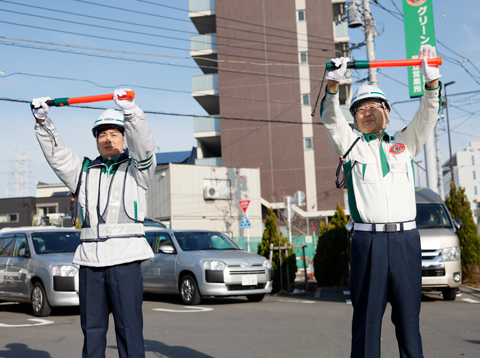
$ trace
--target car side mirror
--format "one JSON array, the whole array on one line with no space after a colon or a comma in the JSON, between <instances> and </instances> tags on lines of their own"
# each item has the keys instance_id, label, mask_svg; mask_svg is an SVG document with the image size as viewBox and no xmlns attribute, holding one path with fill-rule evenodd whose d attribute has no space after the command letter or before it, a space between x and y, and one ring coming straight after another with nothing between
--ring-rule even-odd
<instances>
[{"instance_id":1,"label":"car side mirror","mask_svg":"<svg viewBox=\"0 0 480 358\"><path fill-rule=\"evenodd\" d=\"M175 250L171 245L164 245L160 247L159 246L159 251L166 254L172 254L176 251Z\"/></svg>"},{"instance_id":2,"label":"car side mirror","mask_svg":"<svg viewBox=\"0 0 480 358\"><path fill-rule=\"evenodd\" d=\"M240 245L238 245L239 248L243 251L244 251L244 247Z\"/></svg>"},{"instance_id":3,"label":"car side mirror","mask_svg":"<svg viewBox=\"0 0 480 358\"><path fill-rule=\"evenodd\" d=\"M348 233L352 233L354 228L354 223L353 221L349 221L346 225L346 229Z\"/></svg>"},{"instance_id":4,"label":"car side mirror","mask_svg":"<svg viewBox=\"0 0 480 358\"><path fill-rule=\"evenodd\" d=\"M30 257L28 250L26 248L22 248L21 250L20 248L19 255L21 257L26 257L26 258Z\"/></svg>"},{"instance_id":5,"label":"car side mirror","mask_svg":"<svg viewBox=\"0 0 480 358\"><path fill-rule=\"evenodd\" d=\"M462 225L462 223L460 219L457 218L453 220L453 222L458 232L459 229L460 231L460 229Z\"/></svg>"}]
</instances>

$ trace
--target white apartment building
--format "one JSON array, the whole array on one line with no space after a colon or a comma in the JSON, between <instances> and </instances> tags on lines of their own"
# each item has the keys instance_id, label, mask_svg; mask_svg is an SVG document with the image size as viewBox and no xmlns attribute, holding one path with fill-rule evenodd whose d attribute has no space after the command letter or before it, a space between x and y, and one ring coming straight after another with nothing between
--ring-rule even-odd
<instances>
[{"instance_id":1,"label":"white apartment building","mask_svg":"<svg viewBox=\"0 0 480 358\"><path fill-rule=\"evenodd\" d=\"M463 151L459 151L454 155L453 160L454 181L456 185L465 188L465 193L470 203L475 223L479 226L480 224L480 210L479 206L480 202L480 141L470 142L470 145ZM450 162L449 160L443 165L444 175L444 181L445 195L449 196L451 178L450 167Z\"/></svg>"}]
</instances>

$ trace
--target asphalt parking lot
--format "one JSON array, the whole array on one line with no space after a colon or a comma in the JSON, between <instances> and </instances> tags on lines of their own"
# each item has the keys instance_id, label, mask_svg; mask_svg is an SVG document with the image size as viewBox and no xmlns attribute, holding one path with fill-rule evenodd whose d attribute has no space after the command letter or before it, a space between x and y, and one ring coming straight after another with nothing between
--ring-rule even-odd
<instances>
[{"instance_id":1,"label":"asphalt parking lot","mask_svg":"<svg viewBox=\"0 0 480 358\"><path fill-rule=\"evenodd\" d=\"M350 353L350 325L352 310L347 288L322 288L319 292L319 297L270 296L260 303L250 303L243 297L223 299L217 298L205 298L199 306L184 307L177 296L147 295L143 304L146 357L190 358L291 357L348 357ZM0 306L0 357L13 358L51 358L80 357L83 338L79 323L78 308L65 308L54 310L51 316L41 319L33 316L28 305L3 302ZM437 294L424 295L422 302L421 325L425 357L479 357L480 339L478 334L480 326L480 292L464 286L456 301L445 301ZM393 327L390 321L390 309L387 305L382 334L382 357L399 357ZM117 357L113 321L111 318L107 346L107 357Z\"/></svg>"}]
</instances>

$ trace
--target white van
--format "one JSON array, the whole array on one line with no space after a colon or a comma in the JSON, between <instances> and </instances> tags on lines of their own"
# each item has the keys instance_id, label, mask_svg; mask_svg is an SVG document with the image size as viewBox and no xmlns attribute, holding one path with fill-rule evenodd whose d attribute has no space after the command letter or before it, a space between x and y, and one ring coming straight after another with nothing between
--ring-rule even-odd
<instances>
[{"instance_id":1,"label":"white van","mask_svg":"<svg viewBox=\"0 0 480 358\"><path fill-rule=\"evenodd\" d=\"M462 280L461 273L461 257L458 232L462 223L457 219L453 220L445 204L438 194L427 188L416 188L417 215L416 222L421 239L422 259L422 291L441 291L445 300L455 300L457 292Z\"/></svg>"}]
</instances>

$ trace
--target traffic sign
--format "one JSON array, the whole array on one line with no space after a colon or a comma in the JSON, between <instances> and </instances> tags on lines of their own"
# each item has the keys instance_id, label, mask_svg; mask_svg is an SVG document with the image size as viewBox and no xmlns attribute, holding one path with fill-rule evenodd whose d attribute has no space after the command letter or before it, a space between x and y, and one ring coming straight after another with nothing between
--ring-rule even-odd
<instances>
[{"instance_id":1,"label":"traffic sign","mask_svg":"<svg viewBox=\"0 0 480 358\"><path fill-rule=\"evenodd\" d=\"M241 207L244 213L246 213L246 211L250 203L250 200L241 200L240 199L239 204Z\"/></svg>"},{"instance_id":2,"label":"traffic sign","mask_svg":"<svg viewBox=\"0 0 480 358\"><path fill-rule=\"evenodd\" d=\"M242 219L241 223L240 224L240 228L243 229L247 228L251 228L251 224L249 220L248 219L247 215L245 214Z\"/></svg>"}]
</instances>

